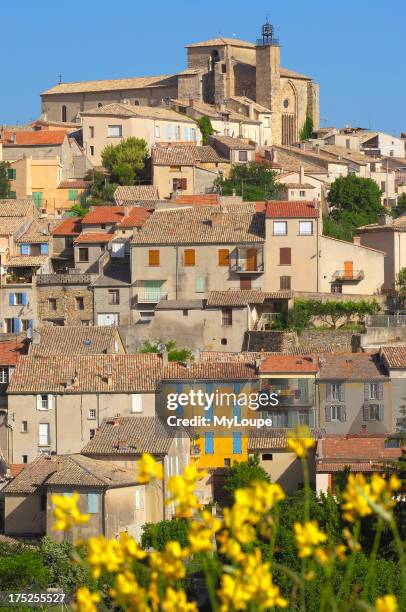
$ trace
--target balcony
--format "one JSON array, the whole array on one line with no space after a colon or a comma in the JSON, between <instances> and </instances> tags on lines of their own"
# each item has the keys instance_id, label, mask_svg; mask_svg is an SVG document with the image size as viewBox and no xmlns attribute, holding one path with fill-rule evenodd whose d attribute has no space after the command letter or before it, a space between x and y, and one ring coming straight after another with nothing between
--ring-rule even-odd
<instances>
[{"instance_id":1,"label":"balcony","mask_svg":"<svg viewBox=\"0 0 406 612\"><path fill-rule=\"evenodd\" d=\"M248 274L263 273L264 269L263 252L263 248L251 248L237 247L234 258L230 262L230 271L239 274Z\"/></svg>"},{"instance_id":2,"label":"balcony","mask_svg":"<svg viewBox=\"0 0 406 612\"><path fill-rule=\"evenodd\" d=\"M167 293L161 290L139 289L137 295L138 303L145 303L156 304L162 300L167 298Z\"/></svg>"},{"instance_id":3,"label":"balcony","mask_svg":"<svg viewBox=\"0 0 406 612\"><path fill-rule=\"evenodd\" d=\"M286 379L270 378L266 380L261 392L277 393L278 397L278 406L275 406L275 409L292 407L313 407L315 400L314 380L292 378Z\"/></svg>"},{"instance_id":4,"label":"balcony","mask_svg":"<svg viewBox=\"0 0 406 612\"><path fill-rule=\"evenodd\" d=\"M332 278L332 282L352 282L356 283L359 282L365 278L364 271L362 270L338 270L333 273Z\"/></svg>"}]
</instances>

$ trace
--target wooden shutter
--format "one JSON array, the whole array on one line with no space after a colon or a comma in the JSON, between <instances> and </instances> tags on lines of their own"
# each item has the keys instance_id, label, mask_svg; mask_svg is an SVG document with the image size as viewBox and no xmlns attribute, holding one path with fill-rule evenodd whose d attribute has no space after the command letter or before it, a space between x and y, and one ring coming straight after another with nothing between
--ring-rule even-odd
<instances>
[{"instance_id":1,"label":"wooden shutter","mask_svg":"<svg viewBox=\"0 0 406 612\"><path fill-rule=\"evenodd\" d=\"M291 248L287 247L282 247L284 248L280 248L280 265L290 265L291 263Z\"/></svg>"},{"instance_id":2,"label":"wooden shutter","mask_svg":"<svg viewBox=\"0 0 406 612\"><path fill-rule=\"evenodd\" d=\"M325 406L325 421L327 422L331 422L331 406Z\"/></svg>"},{"instance_id":3,"label":"wooden shutter","mask_svg":"<svg viewBox=\"0 0 406 612\"><path fill-rule=\"evenodd\" d=\"M214 454L214 432L206 432L205 435L205 454Z\"/></svg>"},{"instance_id":4,"label":"wooden shutter","mask_svg":"<svg viewBox=\"0 0 406 612\"><path fill-rule=\"evenodd\" d=\"M89 513L93 514L97 514L99 511L99 494L95 493L89 493L87 497L88 506L87 511Z\"/></svg>"},{"instance_id":5,"label":"wooden shutter","mask_svg":"<svg viewBox=\"0 0 406 612\"><path fill-rule=\"evenodd\" d=\"M233 432L233 454L241 454L242 452L242 433L240 432Z\"/></svg>"},{"instance_id":6,"label":"wooden shutter","mask_svg":"<svg viewBox=\"0 0 406 612\"><path fill-rule=\"evenodd\" d=\"M331 401L332 397L332 387L331 383L328 383L326 386L326 395L327 401Z\"/></svg>"},{"instance_id":7,"label":"wooden shutter","mask_svg":"<svg viewBox=\"0 0 406 612\"><path fill-rule=\"evenodd\" d=\"M353 261L345 261L344 264L344 275L346 279L352 279L353 277Z\"/></svg>"},{"instance_id":8,"label":"wooden shutter","mask_svg":"<svg viewBox=\"0 0 406 612\"><path fill-rule=\"evenodd\" d=\"M252 282L251 278L240 278L240 290L249 289L253 288L252 287Z\"/></svg>"},{"instance_id":9,"label":"wooden shutter","mask_svg":"<svg viewBox=\"0 0 406 612\"><path fill-rule=\"evenodd\" d=\"M195 266L195 249L185 249L184 254L184 265L187 266Z\"/></svg>"},{"instance_id":10,"label":"wooden shutter","mask_svg":"<svg viewBox=\"0 0 406 612\"><path fill-rule=\"evenodd\" d=\"M378 383L378 399L381 400L383 399L383 385L382 383Z\"/></svg>"},{"instance_id":11,"label":"wooden shutter","mask_svg":"<svg viewBox=\"0 0 406 612\"><path fill-rule=\"evenodd\" d=\"M341 402L344 402L345 400L345 386L342 382L340 385L339 392L339 398Z\"/></svg>"},{"instance_id":12,"label":"wooden shutter","mask_svg":"<svg viewBox=\"0 0 406 612\"><path fill-rule=\"evenodd\" d=\"M364 386L364 400L367 401L369 400L369 383L365 383Z\"/></svg>"},{"instance_id":13,"label":"wooden shutter","mask_svg":"<svg viewBox=\"0 0 406 612\"><path fill-rule=\"evenodd\" d=\"M148 258L149 266L159 266L160 264L160 251L155 249L153 250L149 250L148 253Z\"/></svg>"},{"instance_id":14,"label":"wooden shutter","mask_svg":"<svg viewBox=\"0 0 406 612\"><path fill-rule=\"evenodd\" d=\"M347 420L346 417L346 406L342 406L341 409L341 421L344 422Z\"/></svg>"},{"instance_id":15,"label":"wooden shutter","mask_svg":"<svg viewBox=\"0 0 406 612\"><path fill-rule=\"evenodd\" d=\"M206 288L205 290L206 283L205 282L205 277L197 277L196 280L196 292L203 293L201 292L205 292Z\"/></svg>"},{"instance_id":16,"label":"wooden shutter","mask_svg":"<svg viewBox=\"0 0 406 612\"><path fill-rule=\"evenodd\" d=\"M368 404L364 404L363 409L363 421L369 421L369 406Z\"/></svg>"},{"instance_id":17,"label":"wooden shutter","mask_svg":"<svg viewBox=\"0 0 406 612\"><path fill-rule=\"evenodd\" d=\"M15 304L15 302L14 293L10 293L9 296L9 304L10 306Z\"/></svg>"},{"instance_id":18,"label":"wooden shutter","mask_svg":"<svg viewBox=\"0 0 406 612\"><path fill-rule=\"evenodd\" d=\"M222 267L228 267L229 265L229 250L227 249L219 249L218 252L218 265Z\"/></svg>"},{"instance_id":19,"label":"wooden shutter","mask_svg":"<svg viewBox=\"0 0 406 612\"><path fill-rule=\"evenodd\" d=\"M283 290L290 290L291 288L291 277L289 276L281 276L280 279L280 289Z\"/></svg>"},{"instance_id":20,"label":"wooden shutter","mask_svg":"<svg viewBox=\"0 0 406 612\"><path fill-rule=\"evenodd\" d=\"M384 420L384 406L381 404L379 404L379 421L383 422Z\"/></svg>"},{"instance_id":21,"label":"wooden shutter","mask_svg":"<svg viewBox=\"0 0 406 612\"><path fill-rule=\"evenodd\" d=\"M247 249L246 256L246 267L247 271L253 271L257 270L257 249L253 248L254 249Z\"/></svg>"}]
</instances>

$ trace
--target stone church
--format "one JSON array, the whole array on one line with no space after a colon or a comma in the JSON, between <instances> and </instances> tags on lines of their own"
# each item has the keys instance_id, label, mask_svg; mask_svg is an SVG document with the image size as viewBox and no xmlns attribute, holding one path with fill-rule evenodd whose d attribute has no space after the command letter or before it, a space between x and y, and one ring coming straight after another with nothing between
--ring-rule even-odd
<instances>
[{"instance_id":1,"label":"stone church","mask_svg":"<svg viewBox=\"0 0 406 612\"><path fill-rule=\"evenodd\" d=\"M261 38L254 43L233 38L217 38L187 45L188 68L174 75L66 83L61 83L42 93L42 118L52 121L72 122L80 121L80 113L95 107L117 102L139 105L158 106L172 98L195 100L217 105L227 105L227 100L234 96L245 96L271 111L272 140L275 145L291 144L296 142L307 115L311 116L315 130L319 127L319 86L312 78L281 66L279 40L274 37L273 27L267 21L262 27Z\"/></svg>"}]
</instances>

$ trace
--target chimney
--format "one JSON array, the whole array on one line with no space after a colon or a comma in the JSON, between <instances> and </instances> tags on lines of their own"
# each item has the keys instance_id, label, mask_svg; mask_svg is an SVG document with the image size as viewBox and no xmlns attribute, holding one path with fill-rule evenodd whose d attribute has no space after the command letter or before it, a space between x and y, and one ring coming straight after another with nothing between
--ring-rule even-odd
<instances>
[{"instance_id":1,"label":"chimney","mask_svg":"<svg viewBox=\"0 0 406 612\"><path fill-rule=\"evenodd\" d=\"M300 166L300 177L299 182L300 184L304 184L305 182L305 171L303 166Z\"/></svg>"},{"instance_id":2,"label":"chimney","mask_svg":"<svg viewBox=\"0 0 406 612\"><path fill-rule=\"evenodd\" d=\"M354 236L353 239L353 244L359 246L361 245L361 237L359 236Z\"/></svg>"},{"instance_id":3,"label":"chimney","mask_svg":"<svg viewBox=\"0 0 406 612\"><path fill-rule=\"evenodd\" d=\"M120 425L120 415L118 414L117 413L114 417L113 423L113 427L118 428Z\"/></svg>"},{"instance_id":4,"label":"chimney","mask_svg":"<svg viewBox=\"0 0 406 612\"><path fill-rule=\"evenodd\" d=\"M14 145L16 142L16 134L14 131L11 135L11 141Z\"/></svg>"},{"instance_id":5,"label":"chimney","mask_svg":"<svg viewBox=\"0 0 406 612\"><path fill-rule=\"evenodd\" d=\"M40 345L41 338L40 334L38 330L33 330L32 339L32 343L35 347L36 346Z\"/></svg>"},{"instance_id":6,"label":"chimney","mask_svg":"<svg viewBox=\"0 0 406 612\"><path fill-rule=\"evenodd\" d=\"M320 152L320 145L318 144L315 145L315 150L318 155Z\"/></svg>"},{"instance_id":7,"label":"chimney","mask_svg":"<svg viewBox=\"0 0 406 612\"><path fill-rule=\"evenodd\" d=\"M124 207L124 217L128 217L129 215L129 208L128 204L125 204Z\"/></svg>"},{"instance_id":8,"label":"chimney","mask_svg":"<svg viewBox=\"0 0 406 612\"><path fill-rule=\"evenodd\" d=\"M378 220L378 224L381 226L388 226L393 224L393 220L392 217L386 214L380 214Z\"/></svg>"},{"instance_id":9,"label":"chimney","mask_svg":"<svg viewBox=\"0 0 406 612\"><path fill-rule=\"evenodd\" d=\"M249 118L252 119L254 118L254 106L253 102L250 102L249 105Z\"/></svg>"},{"instance_id":10,"label":"chimney","mask_svg":"<svg viewBox=\"0 0 406 612\"><path fill-rule=\"evenodd\" d=\"M211 227L221 226L223 219L223 212L216 212L211 214L210 223Z\"/></svg>"}]
</instances>

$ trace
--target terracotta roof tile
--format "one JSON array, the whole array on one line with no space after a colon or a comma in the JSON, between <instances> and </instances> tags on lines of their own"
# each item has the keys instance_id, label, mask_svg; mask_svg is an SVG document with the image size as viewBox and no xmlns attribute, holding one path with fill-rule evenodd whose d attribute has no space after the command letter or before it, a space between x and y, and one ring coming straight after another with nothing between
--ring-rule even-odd
<instances>
[{"instance_id":1,"label":"terracotta roof tile","mask_svg":"<svg viewBox=\"0 0 406 612\"><path fill-rule=\"evenodd\" d=\"M48 95L64 93L78 93L94 91L102 91L121 90L163 86L169 82L174 81L173 75L158 75L160 76L137 77L105 80L87 81L64 83L58 84L41 93Z\"/></svg>"},{"instance_id":2,"label":"terracotta roof tile","mask_svg":"<svg viewBox=\"0 0 406 612\"><path fill-rule=\"evenodd\" d=\"M91 183L90 181L86 181L81 179L74 179L76 180L71 180L63 181L58 185L58 189L86 189Z\"/></svg>"},{"instance_id":3,"label":"terracotta roof tile","mask_svg":"<svg viewBox=\"0 0 406 612\"><path fill-rule=\"evenodd\" d=\"M0 217L23 217L27 216L31 213L34 213L34 200L26 198L28 199L0 199Z\"/></svg>"},{"instance_id":4,"label":"terracotta roof tile","mask_svg":"<svg viewBox=\"0 0 406 612\"><path fill-rule=\"evenodd\" d=\"M374 379L389 380L380 363L379 355L377 353L373 354L367 353L325 353L321 361L320 376L320 380L344 380L348 381L355 380L376 380Z\"/></svg>"},{"instance_id":5,"label":"terracotta roof tile","mask_svg":"<svg viewBox=\"0 0 406 612\"><path fill-rule=\"evenodd\" d=\"M272 201L268 201L266 207L266 218L317 218L320 216L320 212L317 206L313 202L305 201L281 201L276 200Z\"/></svg>"},{"instance_id":6,"label":"terracotta roof tile","mask_svg":"<svg viewBox=\"0 0 406 612\"><path fill-rule=\"evenodd\" d=\"M147 209L142 207L138 207L134 206L129 211L128 215L123 217L121 221L117 225L118 228L142 227L151 214L151 212Z\"/></svg>"},{"instance_id":7,"label":"terracotta roof tile","mask_svg":"<svg viewBox=\"0 0 406 612\"><path fill-rule=\"evenodd\" d=\"M113 326L93 326L89 327L77 326L45 326L35 331L33 343L31 342L29 354L46 356L47 355L86 355L110 353L114 353L115 345L114 345L118 332L117 328Z\"/></svg>"},{"instance_id":8,"label":"terracotta roof tile","mask_svg":"<svg viewBox=\"0 0 406 612\"><path fill-rule=\"evenodd\" d=\"M127 203L132 203L134 204L138 201L155 201L159 199L157 186L152 185L134 185L132 186L118 186L114 193L115 202L119 205Z\"/></svg>"},{"instance_id":9,"label":"terracotta roof tile","mask_svg":"<svg viewBox=\"0 0 406 612\"><path fill-rule=\"evenodd\" d=\"M217 135L213 137L214 140L223 144L227 147L232 150L255 150L255 146L250 144L243 140L238 138L234 138L230 136L222 135ZM246 117L247 121L250 120Z\"/></svg>"},{"instance_id":10,"label":"terracotta roof tile","mask_svg":"<svg viewBox=\"0 0 406 612\"><path fill-rule=\"evenodd\" d=\"M267 373L271 374L278 373L309 373L316 374L319 370L319 361L317 355L306 355L300 356L280 354L281 355L272 355L267 357L261 362L260 369L261 374Z\"/></svg>"},{"instance_id":11,"label":"terracotta roof tile","mask_svg":"<svg viewBox=\"0 0 406 612\"><path fill-rule=\"evenodd\" d=\"M11 257L8 261L3 264L6 267L39 267L43 265L47 262L48 258L47 256L34 256L26 255L28 256L21 255Z\"/></svg>"},{"instance_id":12,"label":"terracotta roof tile","mask_svg":"<svg viewBox=\"0 0 406 612\"><path fill-rule=\"evenodd\" d=\"M290 429L276 428L271 428L265 429L252 430L250 433L248 443L248 452L259 450L285 450L287 447L287 439ZM325 433L323 429L312 429L311 434L314 440L318 440L324 437Z\"/></svg>"},{"instance_id":13,"label":"terracotta roof tile","mask_svg":"<svg viewBox=\"0 0 406 612\"><path fill-rule=\"evenodd\" d=\"M211 380L245 380L256 379L257 375L255 369L252 364L245 362L220 362L206 362L193 363L189 366L178 363L169 363L164 369L162 378L171 380L176 379Z\"/></svg>"},{"instance_id":14,"label":"terracotta roof tile","mask_svg":"<svg viewBox=\"0 0 406 612\"><path fill-rule=\"evenodd\" d=\"M395 368L406 369L406 345L402 345L400 346L386 346L382 348L382 354L387 363L389 368Z\"/></svg>"},{"instance_id":15,"label":"terracotta roof tile","mask_svg":"<svg viewBox=\"0 0 406 612\"><path fill-rule=\"evenodd\" d=\"M219 204L219 198L218 194L206 194L202 195L180 195L176 198L175 202L181 204L186 204L206 206Z\"/></svg>"},{"instance_id":16,"label":"terracotta roof tile","mask_svg":"<svg viewBox=\"0 0 406 612\"><path fill-rule=\"evenodd\" d=\"M20 356L27 353L27 346L25 343L17 341L2 341L0 344L0 366L15 366Z\"/></svg>"},{"instance_id":17,"label":"terracotta roof tile","mask_svg":"<svg viewBox=\"0 0 406 612\"><path fill-rule=\"evenodd\" d=\"M29 227L15 242L18 243L48 243L50 239L50 230L52 226L55 222L50 222L42 223L36 220L33 220Z\"/></svg>"},{"instance_id":18,"label":"terracotta roof tile","mask_svg":"<svg viewBox=\"0 0 406 612\"><path fill-rule=\"evenodd\" d=\"M264 301L268 299L281 299L285 300L290 299L292 295L290 291L286 291L264 292L259 289L236 290L230 289L226 291L211 291L209 294L207 304L208 307L228 306L244 306L248 304L263 304Z\"/></svg>"},{"instance_id":19,"label":"terracotta roof tile","mask_svg":"<svg viewBox=\"0 0 406 612\"><path fill-rule=\"evenodd\" d=\"M195 120L185 115L166 107L157 107L136 105L116 103L112 103L84 111L80 114L85 115L99 115L135 117L136 118L165 120L175 122L192 124L196 125Z\"/></svg>"},{"instance_id":20,"label":"terracotta roof tile","mask_svg":"<svg viewBox=\"0 0 406 612\"><path fill-rule=\"evenodd\" d=\"M114 233L100 232L82 232L75 240L75 244L90 243L106 243L111 241L114 237Z\"/></svg>"},{"instance_id":21,"label":"terracotta roof tile","mask_svg":"<svg viewBox=\"0 0 406 612\"><path fill-rule=\"evenodd\" d=\"M124 215L124 208L121 206L96 206L82 218L82 225L91 224L118 223L122 219Z\"/></svg>"},{"instance_id":22,"label":"terracotta roof tile","mask_svg":"<svg viewBox=\"0 0 406 612\"><path fill-rule=\"evenodd\" d=\"M53 229L51 233L55 236L78 235L81 233L81 217L67 217L58 225Z\"/></svg>"},{"instance_id":23,"label":"terracotta roof tile","mask_svg":"<svg viewBox=\"0 0 406 612\"><path fill-rule=\"evenodd\" d=\"M52 131L52 130L18 130L12 133L10 132L4 132L3 137L3 147L29 146L55 146L62 145L67 136L65 131L59 130ZM13 142L13 138L15 138L15 142Z\"/></svg>"},{"instance_id":24,"label":"terracotta roof tile","mask_svg":"<svg viewBox=\"0 0 406 612\"><path fill-rule=\"evenodd\" d=\"M354 472L375 471L386 462L396 460L401 454L401 448L386 448L387 434L380 435L368 434L348 434L346 435L328 435L318 444L318 458L316 466L318 472L333 472L342 471L347 466Z\"/></svg>"},{"instance_id":25,"label":"terracotta roof tile","mask_svg":"<svg viewBox=\"0 0 406 612\"><path fill-rule=\"evenodd\" d=\"M222 158L212 146L208 145L199 146L191 145L175 146L177 145L156 145L152 150L152 161L153 165L180 165L193 166L202 163L228 163L227 159Z\"/></svg>"}]
</instances>

